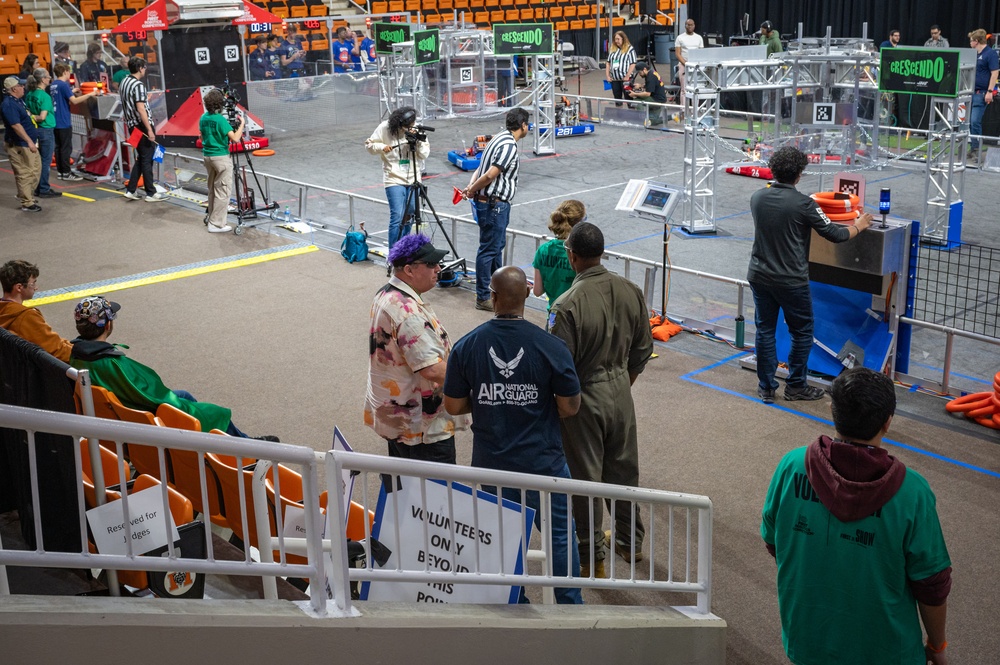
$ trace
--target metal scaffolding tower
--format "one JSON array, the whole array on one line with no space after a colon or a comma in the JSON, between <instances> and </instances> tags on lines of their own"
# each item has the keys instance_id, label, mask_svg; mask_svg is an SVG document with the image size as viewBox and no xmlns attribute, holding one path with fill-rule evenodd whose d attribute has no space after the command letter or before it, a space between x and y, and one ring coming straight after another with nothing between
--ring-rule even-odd
<instances>
[{"instance_id":1,"label":"metal scaffolding tower","mask_svg":"<svg viewBox=\"0 0 1000 665\"><path fill-rule=\"evenodd\" d=\"M533 152L537 155L544 155L555 154L555 129L556 125L555 110L555 82L554 59L552 55L547 56L532 56L532 85L535 102L535 116L533 128Z\"/></svg>"},{"instance_id":2,"label":"metal scaffolding tower","mask_svg":"<svg viewBox=\"0 0 1000 665\"><path fill-rule=\"evenodd\" d=\"M689 77L696 84L686 86L684 104L685 121L684 126L684 176L685 188L684 215L679 225L689 233L716 233L715 212L715 196L719 138L716 130L719 120L719 92L697 84L703 79L698 75ZM698 70L697 64L689 69Z\"/></svg>"}]
</instances>

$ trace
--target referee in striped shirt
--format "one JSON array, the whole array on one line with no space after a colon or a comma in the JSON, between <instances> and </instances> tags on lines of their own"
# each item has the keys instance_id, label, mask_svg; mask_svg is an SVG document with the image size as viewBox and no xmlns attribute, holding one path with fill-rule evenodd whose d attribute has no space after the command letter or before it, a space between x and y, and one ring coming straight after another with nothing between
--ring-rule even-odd
<instances>
[{"instance_id":1,"label":"referee in striped shirt","mask_svg":"<svg viewBox=\"0 0 1000 665\"><path fill-rule=\"evenodd\" d=\"M135 129L139 129L142 135L136 148L136 153L129 180L124 195L127 199L136 200L142 198L136 193L139 178L141 172L147 202L163 201L167 197L157 192L154 181L152 165L156 142L153 121L148 109L147 94L146 88L141 79L145 76L147 69L147 62L142 57L131 57L128 64L130 74L119 83L119 90L127 128L127 136L130 136Z\"/></svg>"},{"instance_id":2,"label":"referee in striped shirt","mask_svg":"<svg viewBox=\"0 0 1000 665\"><path fill-rule=\"evenodd\" d=\"M490 295L490 276L502 266L502 252L506 243L506 230L509 222L510 205L516 191L519 165L517 142L528 134L528 112L521 108L514 108L506 114L505 129L491 139L482 155L480 163L463 195L473 202L480 234L480 243L476 259L476 309L492 311L493 307Z\"/></svg>"}]
</instances>

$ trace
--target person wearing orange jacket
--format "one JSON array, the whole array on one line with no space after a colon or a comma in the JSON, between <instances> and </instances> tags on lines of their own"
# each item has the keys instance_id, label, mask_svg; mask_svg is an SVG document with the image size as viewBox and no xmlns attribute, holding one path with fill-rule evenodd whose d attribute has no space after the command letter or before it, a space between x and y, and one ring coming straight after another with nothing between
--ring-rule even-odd
<instances>
[{"instance_id":1,"label":"person wearing orange jacket","mask_svg":"<svg viewBox=\"0 0 1000 665\"><path fill-rule=\"evenodd\" d=\"M72 344L54 332L36 308L23 306L23 301L31 299L35 294L39 272L36 266L24 260L10 260L0 268L0 284L3 290L3 295L0 299L0 327L33 343L63 362L69 362Z\"/></svg>"}]
</instances>

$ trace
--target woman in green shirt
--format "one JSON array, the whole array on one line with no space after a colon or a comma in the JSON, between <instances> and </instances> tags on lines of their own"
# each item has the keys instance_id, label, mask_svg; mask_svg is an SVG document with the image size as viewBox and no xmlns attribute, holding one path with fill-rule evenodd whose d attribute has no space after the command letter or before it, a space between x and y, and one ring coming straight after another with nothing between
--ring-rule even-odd
<instances>
[{"instance_id":1,"label":"woman in green shirt","mask_svg":"<svg viewBox=\"0 0 1000 665\"><path fill-rule=\"evenodd\" d=\"M48 71L42 68L36 68L27 79L27 90L24 101L27 109L38 130L38 150L41 161L41 168L39 181L34 191L34 196L45 198L62 196L50 188L49 173L55 145L54 131L55 125L55 115L53 101L48 91L48 87L51 81Z\"/></svg>"},{"instance_id":2,"label":"woman in green shirt","mask_svg":"<svg viewBox=\"0 0 1000 665\"><path fill-rule=\"evenodd\" d=\"M208 176L208 209L204 220L211 233L224 233L232 230L232 226L226 223L233 181L233 165L229 150L229 142L240 142L244 126L244 117L240 113L238 126L234 128L222 113L225 103L225 97L220 90L214 89L205 95L204 100L206 112L200 119L199 128L202 141L203 157Z\"/></svg>"},{"instance_id":3,"label":"woman in green shirt","mask_svg":"<svg viewBox=\"0 0 1000 665\"><path fill-rule=\"evenodd\" d=\"M577 200L565 200L551 213L548 228L556 236L539 247L533 260L534 274L533 294L539 297L544 293L548 296L548 309L569 288L575 277L575 273L569 263L563 243L573 226L587 218L584 204Z\"/></svg>"}]
</instances>

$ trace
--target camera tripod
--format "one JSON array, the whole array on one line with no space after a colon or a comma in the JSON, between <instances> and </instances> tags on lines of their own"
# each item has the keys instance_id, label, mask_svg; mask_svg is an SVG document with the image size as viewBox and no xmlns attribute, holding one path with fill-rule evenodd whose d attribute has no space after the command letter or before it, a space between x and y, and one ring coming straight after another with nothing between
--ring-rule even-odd
<instances>
[{"instance_id":1,"label":"camera tripod","mask_svg":"<svg viewBox=\"0 0 1000 665\"><path fill-rule=\"evenodd\" d=\"M230 152L233 168L234 185L233 190L235 194L237 223L233 230L236 235L242 235L244 228L253 228L257 223L245 224L244 220L258 218L258 212L277 210L278 204L274 201L268 202L252 162L251 151L242 140L240 143L230 145ZM263 205L258 207L255 201L255 190L248 187L246 173L248 166L258 190L262 192ZM246 160L246 166L240 167L240 154ZM203 222L208 225L208 214ZM227 206L227 216L229 201L222 203ZM213 192L208 192L211 197Z\"/></svg>"},{"instance_id":2,"label":"camera tripod","mask_svg":"<svg viewBox=\"0 0 1000 665\"><path fill-rule=\"evenodd\" d=\"M419 233L425 223L422 212L422 206L426 206L430 211L435 223L447 242L450 249L452 260L443 262L438 282L449 282L454 279L456 269L460 268L462 272L466 273L466 260L459 257L457 250L454 245L427 194L427 188L418 178L419 173L416 158L416 145L417 141L408 135L406 140L411 158L412 181L407 186L407 197L403 208L404 216L411 205L413 210L411 222L415 233Z\"/></svg>"}]
</instances>

